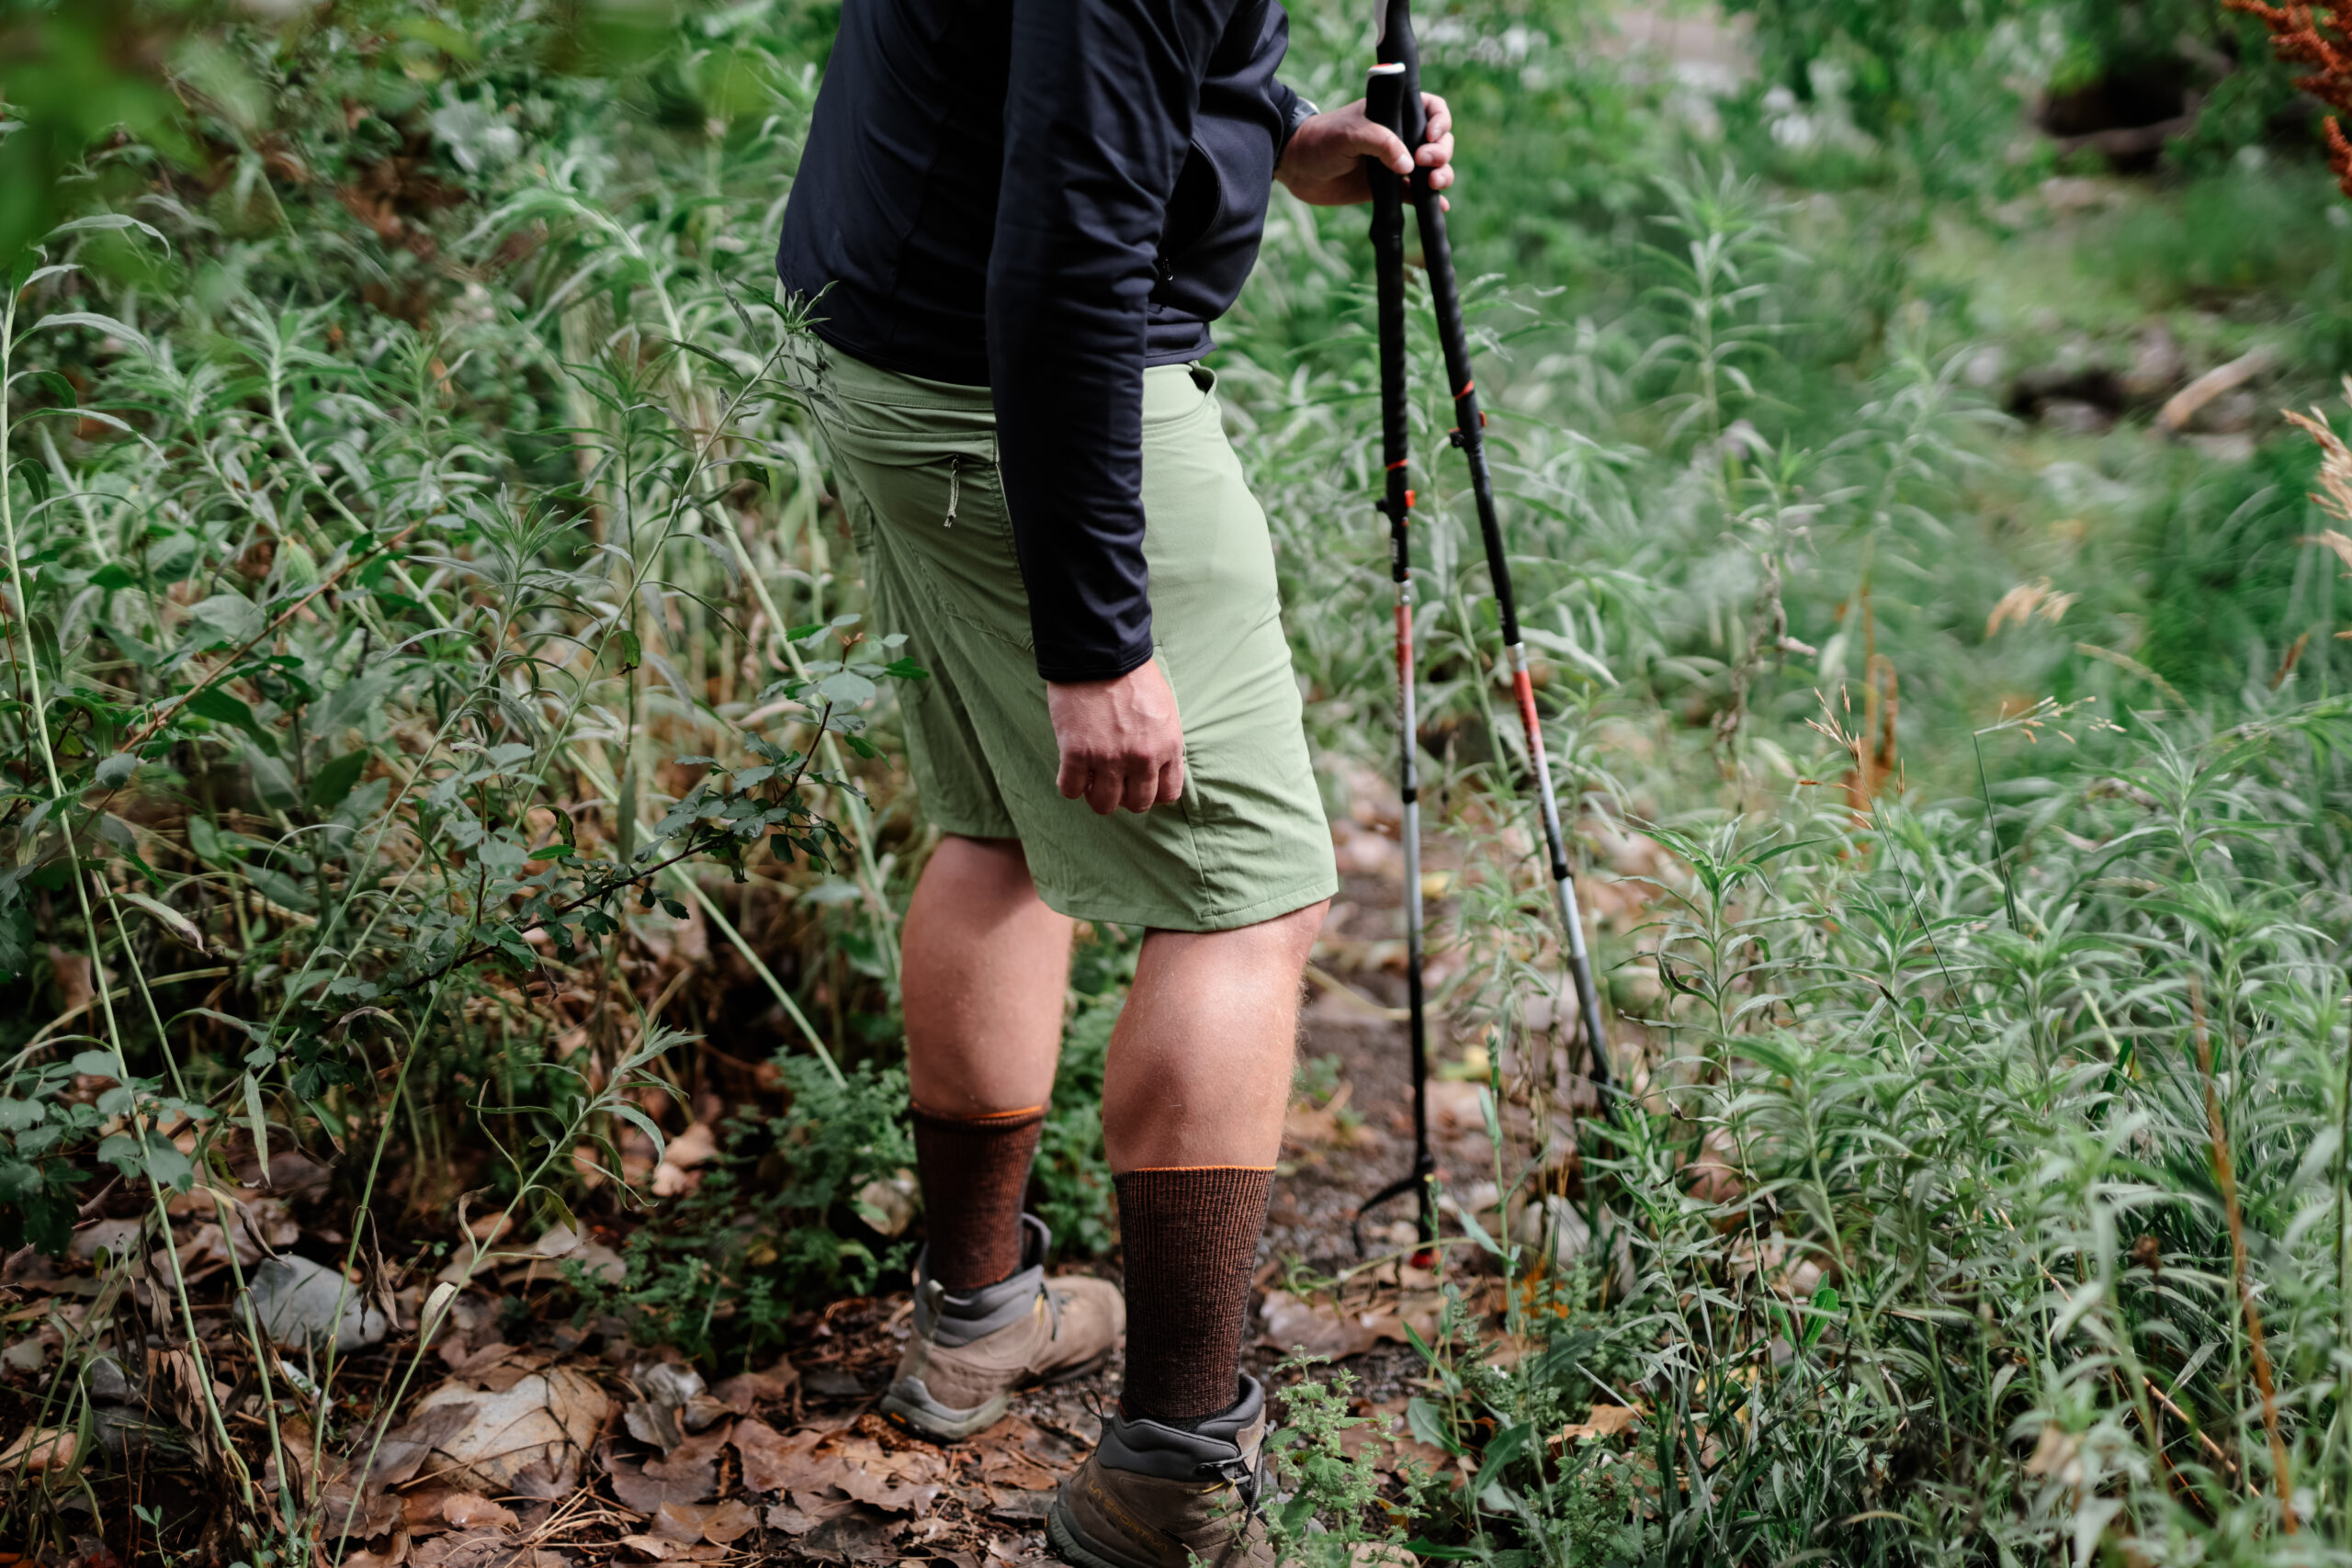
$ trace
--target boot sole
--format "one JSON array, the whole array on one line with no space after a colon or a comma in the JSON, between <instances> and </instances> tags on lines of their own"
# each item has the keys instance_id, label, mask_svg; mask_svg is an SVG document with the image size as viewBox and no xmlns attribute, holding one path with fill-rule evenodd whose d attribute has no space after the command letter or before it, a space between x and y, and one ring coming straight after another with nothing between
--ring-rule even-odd
<instances>
[{"instance_id":1,"label":"boot sole","mask_svg":"<svg viewBox=\"0 0 2352 1568\"><path fill-rule=\"evenodd\" d=\"M1069 1518L1057 1493L1048 1509L1046 1531L1049 1545L1055 1555L1074 1568L1151 1568L1151 1565L1111 1555L1083 1539Z\"/></svg>"},{"instance_id":2,"label":"boot sole","mask_svg":"<svg viewBox=\"0 0 2352 1568\"><path fill-rule=\"evenodd\" d=\"M934 1404L919 1404L893 1393L886 1395L879 1405L882 1413L928 1438L950 1442L963 1440L997 1423L1008 1413L1012 1399L1011 1393L999 1395L966 1412Z\"/></svg>"},{"instance_id":3,"label":"boot sole","mask_svg":"<svg viewBox=\"0 0 2352 1568\"><path fill-rule=\"evenodd\" d=\"M1002 1419L1008 1412L1016 1388L967 1411L903 1398L894 1391L885 1396L878 1406L882 1414L933 1441L951 1442L966 1440ZM1089 1376L1108 1362L1111 1352L1105 1351L1101 1357L1020 1387L1055 1386Z\"/></svg>"}]
</instances>

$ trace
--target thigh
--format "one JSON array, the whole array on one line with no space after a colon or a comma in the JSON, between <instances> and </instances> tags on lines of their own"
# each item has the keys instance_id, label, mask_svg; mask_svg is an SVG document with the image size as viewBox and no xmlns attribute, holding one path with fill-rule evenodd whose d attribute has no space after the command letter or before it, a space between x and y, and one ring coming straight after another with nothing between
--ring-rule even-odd
<instances>
[{"instance_id":1,"label":"thigh","mask_svg":"<svg viewBox=\"0 0 2352 1568\"><path fill-rule=\"evenodd\" d=\"M910 432L885 442L857 423L858 407L837 397L823 404L818 421L834 457L834 479L863 566L868 597L866 626L874 635L905 634L905 653L927 672L923 678L898 683L899 708L919 802L925 818L945 832L989 840L1017 837L1017 828L997 784L995 765L967 696L975 681L995 678L985 663L977 669L962 646L965 627L938 611L939 592L924 556L910 539L940 503L941 457Z\"/></svg>"}]
</instances>

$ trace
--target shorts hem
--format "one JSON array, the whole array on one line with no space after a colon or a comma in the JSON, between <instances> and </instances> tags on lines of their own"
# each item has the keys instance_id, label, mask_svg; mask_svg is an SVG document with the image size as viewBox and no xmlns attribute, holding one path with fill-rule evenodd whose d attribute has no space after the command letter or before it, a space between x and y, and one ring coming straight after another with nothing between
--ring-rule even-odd
<instances>
[{"instance_id":1,"label":"shorts hem","mask_svg":"<svg viewBox=\"0 0 2352 1568\"><path fill-rule=\"evenodd\" d=\"M1340 886L1336 869L1317 878L1233 908L1208 911L1163 906L1093 904L1086 900L1070 898L1041 885L1038 894L1049 907L1069 918L1092 922L1193 932L1206 932L1238 929L1272 919L1335 896Z\"/></svg>"},{"instance_id":2,"label":"shorts hem","mask_svg":"<svg viewBox=\"0 0 2352 1568\"><path fill-rule=\"evenodd\" d=\"M977 825L967 820L951 820L935 812L925 810L922 820L942 835L980 840L1019 840L1022 836L1017 829L1009 819L1000 824Z\"/></svg>"}]
</instances>

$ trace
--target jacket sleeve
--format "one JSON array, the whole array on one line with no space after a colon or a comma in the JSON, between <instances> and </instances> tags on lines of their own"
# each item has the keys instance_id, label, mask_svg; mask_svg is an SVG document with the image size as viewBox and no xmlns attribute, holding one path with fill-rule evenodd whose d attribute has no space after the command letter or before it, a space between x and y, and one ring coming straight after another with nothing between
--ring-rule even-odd
<instances>
[{"instance_id":1,"label":"jacket sleeve","mask_svg":"<svg viewBox=\"0 0 2352 1568\"><path fill-rule=\"evenodd\" d=\"M1153 650L1141 501L1141 400L1148 305L1165 210L1190 143L1202 79L1238 0L1012 0L1011 65L1005 112L1005 160L989 273L987 333L1002 481L1031 611L1038 672L1049 682L1108 679L1147 663Z\"/></svg>"}]
</instances>

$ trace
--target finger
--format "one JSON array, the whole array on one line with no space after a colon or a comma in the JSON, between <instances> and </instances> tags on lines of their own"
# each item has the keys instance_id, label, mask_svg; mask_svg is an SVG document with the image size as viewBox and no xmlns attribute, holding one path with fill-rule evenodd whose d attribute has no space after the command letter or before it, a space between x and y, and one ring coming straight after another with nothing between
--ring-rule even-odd
<instances>
[{"instance_id":1,"label":"finger","mask_svg":"<svg viewBox=\"0 0 2352 1568\"><path fill-rule=\"evenodd\" d=\"M1063 798L1078 799L1087 792L1090 770L1081 759L1066 753L1061 759L1056 785Z\"/></svg>"},{"instance_id":2,"label":"finger","mask_svg":"<svg viewBox=\"0 0 2352 1568\"><path fill-rule=\"evenodd\" d=\"M1091 775L1085 795L1088 805L1096 814L1106 816L1119 808L1125 792L1125 776L1123 771L1107 764L1096 765Z\"/></svg>"},{"instance_id":3,"label":"finger","mask_svg":"<svg viewBox=\"0 0 2352 1568\"><path fill-rule=\"evenodd\" d=\"M1415 158L1421 166L1437 167L1450 164L1453 154L1453 140L1450 133L1440 135L1433 132L1416 152Z\"/></svg>"},{"instance_id":4,"label":"finger","mask_svg":"<svg viewBox=\"0 0 2352 1568\"><path fill-rule=\"evenodd\" d=\"M1181 753L1162 768L1159 776L1159 798L1161 804L1170 804L1181 798L1185 780L1185 766Z\"/></svg>"},{"instance_id":5,"label":"finger","mask_svg":"<svg viewBox=\"0 0 2352 1568\"><path fill-rule=\"evenodd\" d=\"M1356 150L1363 154L1375 158L1398 175L1410 175L1414 166L1414 156L1400 138L1385 128L1360 120Z\"/></svg>"},{"instance_id":6,"label":"finger","mask_svg":"<svg viewBox=\"0 0 2352 1568\"><path fill-rule=\"evenodd\" d=\"M1120 804L1127 810L1138 814L1150 811L1159 800L1159 771L1148 763L1132 760L1125 775L1125 787Z\"/></svg>"},{"instance_id":7,"label":"finger","mask_svg":"<svg viewBox=\"0 0 2352 1568\"><path fill-rule=\"evenodd\" d=\"M1450 107L1442 96L1424 91L1422 95L1425 112L1429 124L1429 137L1433 140L1442 136L1450 130L1451 120Z\"/></svg>"},{"instance_id":8,"label":"finger","mask_svg":"<svg viewBox=\"0 0 2352 1568\"><path fill-rule=\"evenodd\" d=\"M1454 170L1450 166L1441 166L1430 171L1428 177L1430 188L1441 191L1450 186L1454 182Z\"/></svg>"}]
</instances>

